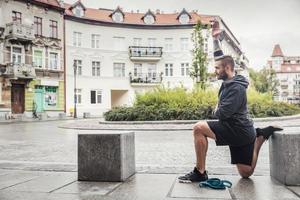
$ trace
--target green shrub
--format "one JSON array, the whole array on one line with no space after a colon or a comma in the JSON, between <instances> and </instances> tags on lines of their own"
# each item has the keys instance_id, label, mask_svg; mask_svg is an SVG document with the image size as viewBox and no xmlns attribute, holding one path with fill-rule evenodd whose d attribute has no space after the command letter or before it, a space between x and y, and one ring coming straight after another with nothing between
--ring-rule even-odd
<instances>
[{"instance_id":1,"label":"green shrub","mask_svg":"<svg viewBox=\"0 0 300 200\"><path fill-rule=\"evenodd\" d=\"M208 119L212 117L212 112L217 102L217 90L208 90L196 89L192 91L187 91L183 88L168 89L164 88L158 88L153 91L137 95L136 100L133 107L118 107L104 113L105 120L110 121L144 121L167 120L193 120ZM247 94L249 114L253 117L262 117L291 115L300 113L300 108L294 105L280 102L274 102L271 95L266 93L262 94L253 89L249 89Z\"/></svg>"}]
</instances>

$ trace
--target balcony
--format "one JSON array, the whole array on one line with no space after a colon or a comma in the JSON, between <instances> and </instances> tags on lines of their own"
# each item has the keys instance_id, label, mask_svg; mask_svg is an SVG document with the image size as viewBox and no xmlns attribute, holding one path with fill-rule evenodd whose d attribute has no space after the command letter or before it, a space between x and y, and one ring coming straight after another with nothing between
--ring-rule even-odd
<instances>
[{"instance_id":1,"label":"balcony","mask_svg":"<svg viewBox=\"0 0 300 200\"><path fill-rule=\"evenodd\" d=\"M162 55L162 47L147 47L135 46L131 46L129 47L129 51L130 59L133 61L158 61L161 59Z\"/></svg>"},{"instance_id":2,"label":"balcony","mask_svg":"<svg viewBox=\"0 0 300 200\"><path fill-rule=\"evenodd\" d=\"M11 23L6 24L6 34L5 32L6 39L11 40L18 40L24 42L30 42L35 39L33 26L26 25L15 22L11 22Z\"/></svg>"},{"instance_id":3,"label":"balcony","mask_svg":"<svg viewBox=\"0 0 300 200\"><path fill-rule=\"evenodd\" d=\"M129 76L131 85L156 85L161 83L162 81L162 73L159 74L155 73L142 73L134 75L131 74L133 73L129 73Z\"/></svg>"},{"instance_id":4,"label":"balcony","mask_svg":"<svg viewBox=\"0 0 300 200\"><path fill-rule=\"evenodd\" d=\"M10 63L5 66L7 67L1 67L0 74L1 75L8 78L15 79L19 79L17 78L24 79L34 79L36 76L35 72L35 68L30 64L16 63Z\"/></svg>"}]
</instances>

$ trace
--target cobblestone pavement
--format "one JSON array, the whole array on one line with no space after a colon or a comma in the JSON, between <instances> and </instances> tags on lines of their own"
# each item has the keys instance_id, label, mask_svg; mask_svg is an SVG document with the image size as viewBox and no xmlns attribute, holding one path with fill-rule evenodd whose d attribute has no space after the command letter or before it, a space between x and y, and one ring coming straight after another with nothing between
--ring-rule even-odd
<instances>
[{"instance_id":1,"label":"cobblestone pavement","mask_svg":"<svg viewBox=\"0 0 300 200\"><path fill-rule=\"evenodd\" d=\"M75 124L84 127L93 127L108 126L106 125L100 125L97 120L76 120L78 121L49 122L14 124L0 125L0 168L5 169L51 170L58 171L76 171L77 155L77 133L85 132L84 130L62 129L57 126L66 126L71 127ZM194 166L195 160L192 131L191 133L192 124L182 125L173 124L153 125L137 125L141 127L153 131L135 130L136 136L136 158L137 170L142 173L183 173L189 170ZM214 141L210 140L207 161L207 166L210 173L221 174L237 174L234 166L230 164L230 157L228 147L216 147ZM257 165L256 175L269 174L268 143L265 143L262 148ZM285 121L257 122L254 126L265 126L270 124L274 124L282 126L300 126L300 120L296 119ZM136 125L108 125L112 128L127 129L137 129ZM115 132L110 130L97 130L97 132ZM165 131L154 130L163 126ZM188 130L177 130L186 128Z\"/></svg>"}]
</instances>

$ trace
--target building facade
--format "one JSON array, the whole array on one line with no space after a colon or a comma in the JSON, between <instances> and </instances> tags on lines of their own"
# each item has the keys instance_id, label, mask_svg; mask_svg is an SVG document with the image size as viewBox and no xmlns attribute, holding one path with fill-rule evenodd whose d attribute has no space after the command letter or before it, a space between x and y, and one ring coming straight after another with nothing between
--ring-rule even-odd
<instances>
[{"instance_id":1,"label":"building facade","mask_svg":"<svg viewBox=\"0 0 300 200\"><path fill-rule=\"evenodd\" d=\"M280 101L288 102L289 103L300 104L300 56L285 56L283 53L279 44L278 44L274 46L273 52L271 58L268 62L268 67L274 70L275 70L277 79L279 83L278 87L277 88L277 94L273 97L277 100Z\"/></svg>"},{"instance_id":2,"label":"building facade","mask_svg":"<svg viewBox=\"0 0 300 200\"><path fill-rule=\"evenodd\" d=\"M18 0L7 0L5 1L0 1L0 30L2 30L0 37L0 63L1 67L0 74L0 114L7 116L10 112L12 117L19 115L31 117L33 113L45 113L50 116L57 115L65 110L64 62L64 16L64 8L62 4L55 0L44 1L40 0L30 0L26 1Z\"/></svg>"},{"instance_id":3,"label":"building facade","mask_svg":"<svg viewBox=\"0 0 300 200\"><path fill-rule=\"evenodd\" d=\"M243 59L243 69L236 69L241 72L247 67L247 60L241 51L239 42L224 22L219 16L201 15L196 12L188 12L184 9L179 13L166 13L149 11L145 13L133 12L125 12L119 7L114 10L87 8L79 1L71 5L65 3L66 53L66 110L69 114L74 112L74 98L76 102L77 112L79 116L86 112L96 116L116 106L129 105L134 104L135 94L149 90L161 85L168 87L182 86L188 89L193 88L194 80L188 75L192 65L192 53L193 45L191 38L193 27L199 20L208 27L212 22L217 21L222 47L225 54L233 56L236 60ZM208 71L214 71L213 50L213 42L211 29L206 29L202 32L205 39L205 50L208 55ZM76 81L74 77L74 65L76 69Z\"/></svg>"}]
</instances>

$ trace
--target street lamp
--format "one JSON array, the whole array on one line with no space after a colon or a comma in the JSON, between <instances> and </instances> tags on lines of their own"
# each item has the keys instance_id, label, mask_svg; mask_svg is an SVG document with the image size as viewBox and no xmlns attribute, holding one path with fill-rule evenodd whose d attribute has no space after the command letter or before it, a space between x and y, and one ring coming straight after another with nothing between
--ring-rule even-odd
<instances>
[{"instance_id":1,"label":"street lamp","mask_svg":"<svg viewBox=\"0 0 300 200\"><path fill-rule=\"evenodd\" d=\"M77 93L76 85L76 81L77 67L77 63L75 59L73 64L74 74L74 118L77 118L77 104L76 91Z\"/></svg>"}]
</instances>

